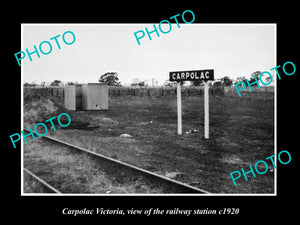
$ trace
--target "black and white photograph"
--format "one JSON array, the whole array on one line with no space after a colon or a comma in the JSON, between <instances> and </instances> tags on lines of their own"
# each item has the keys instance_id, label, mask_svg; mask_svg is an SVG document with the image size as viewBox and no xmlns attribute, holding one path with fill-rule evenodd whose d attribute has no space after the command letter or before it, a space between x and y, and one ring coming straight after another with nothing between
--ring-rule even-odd
<instances>
[{"instance_id":1,"label":"black and white photograph","mask_svg":"<svg viewBox=\"0 0 300 225\"><path fill-rule=\"evenodd\" d=\"M48 193L71 194L135 195L148 194L192 194L196 195L233 194L276 194L276 171L273 165L275 151L275 127L276 71L271 69L276 67L276 24L188 24L182 21L178 25L167 21L158 25L144 24L22 24L22 52L17 57L22 67L23 99L23 125L24 135L12 137L14 141L22 138L23 146L23 194L44 194ZM289 72L294 68L290 65L285 65ZM209 73L213 76L208 80L204 79ZM265 160L266 156L273 156L273 160Z\"/></svg>"},{"instance_id":2,"label":"black and white photograph","mask_svg":"<svg viewBox=\"0 0 300 225\"><path fill-rule=\"evenodd\" d=\"M4 151L2 177L4 216L11 222L35 223L52 222L58 223L91 222L101 224L105 221L113 223L115 219L134 221L166 218L169 223L174 219L179 223L180 218L186 223L193 221L214 223L214 219L231 222L235 220L259 223L264 220L271 222L279 219L292 220L297 214L297 206L291 202L297 197L297 125L299 121L297 106L298 95L296 44L297 32L296 5L287 2L266 4L251 2L205 2L197 3L198 7L180 6L175 3L156 4L151 2L125 3L114 2L113 8L108 4L81 2L52 3L35 5L27 2L24 7L19 3L9 9L3 20L3 49L3 98L6 102L1 106L6 115L3 119L7 130L7 147Z\"/></svg>"}]
</instances>

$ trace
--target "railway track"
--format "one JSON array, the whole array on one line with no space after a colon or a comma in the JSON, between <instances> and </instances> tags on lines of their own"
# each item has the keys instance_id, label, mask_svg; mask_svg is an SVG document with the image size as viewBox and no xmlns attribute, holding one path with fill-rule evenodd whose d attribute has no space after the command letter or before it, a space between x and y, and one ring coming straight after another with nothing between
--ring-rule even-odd
<instances>
[{"instance_id":1,"label":"railway track","mask_svg":"<svg viewBox=\"0 0 300 225\"><path fill-rule=\"evenodd\" d=\"M45 181L27 169L25 168L23 168L23 171L32 179L40 185L41 185L44 190L44 192L48 193L52 193L61 194L61 192L57 190L57 189L53 187Z\"/></svg>"},{"instance_id":2,"label":"railway track","mask_svg":"<svg viewBox=\"0 0 300 225\"><path fill-rule=\"evenodd\" d=\"M168 193L188 193L209 194L209 192L169 178L152 172L135 166L103 155L68 143L49 136L40 137L40 139L47 142L50 142L55 145L59 146L63 146L69 150L74 151L78 154L84 154L94 159L103 166L108 165L118 171L122 172L122 176L135 176L139 178L146 179L147 183L154 184L161 186L164 192L159 194ZM23 131L29 133L30 131L26 129Z\"/></svg>"}]
</instances>

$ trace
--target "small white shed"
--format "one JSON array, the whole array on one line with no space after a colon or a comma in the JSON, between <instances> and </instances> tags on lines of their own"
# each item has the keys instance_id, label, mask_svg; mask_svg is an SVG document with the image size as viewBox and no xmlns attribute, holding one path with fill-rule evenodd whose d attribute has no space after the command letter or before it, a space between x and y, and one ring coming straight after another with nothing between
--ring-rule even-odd
<instances>
[{"instance_id":1,"label":"small white shed","mask_svg":"<svg viewBox=\"0 0 300 225\"><path fill-rule=\"evenodd\" d=\"M78 84L74 85L66 85L64 89L64 104L67 109L72 110L78 110L82 109L82 86L81 84Z\"/></svg>"},{"instance_id":2,"label":"small white shed","mask_svg":"<svg viewBox=\"0 0 300 225\"><path fill-rule=\"evenodd\" d=\"M87 110L107 110L108 108L108 87L106 84L100 83L90 83L86 84L82 84L82 109Z\"/></svg>"}]
</instances>

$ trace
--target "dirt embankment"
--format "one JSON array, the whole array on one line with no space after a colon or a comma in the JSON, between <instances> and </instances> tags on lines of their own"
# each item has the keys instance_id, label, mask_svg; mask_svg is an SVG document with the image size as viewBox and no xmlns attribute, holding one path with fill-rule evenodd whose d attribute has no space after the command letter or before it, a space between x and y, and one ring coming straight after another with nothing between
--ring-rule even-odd
<instances>
[{"instance_id":1,"label":"dirt embankment","mask_svg":"<svg viewBox=\"0 0 300 225\"><path fill-rule=\"evenodd\" d=\"M23 110L24 127L26 128L30 127L34 127L36 123L43 123L48 119L52 117L57 116L62 113L68 113L70 116L70 111L65 108L62 102L58 98L54 97L45 97L41 95L37 94L29 94L25 96L24 95ZM50 122L49 125L51 126Z\"/></svg>"},{"instance_id":2,"label":"dirt embankment","mask_svg":"<svg viewBox=\"0 0 300 225\"><path fill-rule=\"evenodd\" d=\"M81 112L77 112L68 110L64 105L63 101L55 96L48 96L46 97L42 95L34 93L36 94L27 94L24 98L23 106L24 104L23 110L24 128L32 127L32 131L37 123L44 123L51 130L52 125L49 121L45 122L47 120L54 117L58 117L62 113L66 113L70 116L71 120L71 124L64 129L79 129L92 130L100 127L97 124L98 121L94 121L90 116L86 116ZM60 122L63 124L67 124L69 122L66 116L60 118ZM56 118L52 122L56 128L60 129L60 125L58 123Z\"/></svg>"}]
</instances>

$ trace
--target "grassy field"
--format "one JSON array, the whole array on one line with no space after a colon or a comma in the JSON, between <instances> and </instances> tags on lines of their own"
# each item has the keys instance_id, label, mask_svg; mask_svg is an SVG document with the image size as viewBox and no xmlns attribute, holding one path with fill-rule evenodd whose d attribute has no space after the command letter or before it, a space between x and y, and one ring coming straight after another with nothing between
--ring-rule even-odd
<instances>
[{"instance_id":1,"label":"grassy field","mask_svg":"<svg viewBox=\"0 0 300 225\"><path fill-rule=\"evenodd\" d=\"M132 174L132 176L128 176L129 172L124 169L121 172L119 168L104 161L100 161L88 155L73 151L63 146L54 144L48 141L42 141L40 139L25 146L24 157L24 165L34 171L41 178L45 180L51 185L63 193L69 193L73 194L78 193L91 193L112 194L116 193L120 194L129 193L170 193L171 189L169 190L136 174ZM37 193L44 192L37 184L28 182L25 178L24 193Z\"/></svg>"},{"instance_id":2,"label":"grassy field","mask_svg":"<svg viewBox=\"0 0 300 225\"><path fill-rule=\"evenodd\" d=\"M71 126L54 131L50 131L48 135L54 136L60 139L140 167L192 185L213 193L274 193L274 170L269 170L265 175L258 175L254 179L250 173L248 182L242 177L236 181L238 186L234 186L230 176L231 172L243 168L248 172L250 163L253 167L256 161L264 159L274 153L274 98L273 93L250 93L249 96L241 97L218 96L210 98L210 140L203 139L204 133L204 123L203 96L183 97L183 135L177 135L177 109L176 96L156 98L142 98L122 97L109 99L109 111L82 111L70 112L60 107L55 103L50 110L48 101L46 110L42 103L32 104L29 100L25 102L24 110L28 112L24 114L25 127L31 126L33 128L35 123L40 122L62 112L66 112L72 117ZM124 133L130 134L133 138L124 138L119 136ZM194 133L187 132L195 129L199 130ZM269 168L273 169L270 161ZM43 108L42 112L38 108Z\"/></svg>"},{"instance_id":3,"label":"grassy field","mask_svg":"<svg viewBox=\"0 0 300 225\"><path fill-rule=\"evenodd\" d=\"M25 172L24 173L24 193L47 193L47 190L37 181Z\"/></svg>"}]
</instances>

